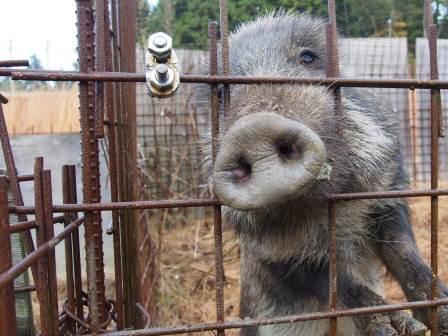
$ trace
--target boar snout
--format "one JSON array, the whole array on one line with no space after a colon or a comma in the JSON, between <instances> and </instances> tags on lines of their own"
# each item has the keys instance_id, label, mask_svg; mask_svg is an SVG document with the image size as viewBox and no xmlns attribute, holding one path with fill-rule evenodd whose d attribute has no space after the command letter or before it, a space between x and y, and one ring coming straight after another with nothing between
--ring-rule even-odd
<instances>
[{"instance_id":1,"label":"boar snout","mask_svg":"<svg viewBox=\"0 0 448 336\"><path fill-rule=\"evenodd\" d=\"M216 160L213 176L213 186L215 194L224 204L237 209L246 210L267 208L298 197L316 178L326 157L325 146L319 136L309 128L297 121L285 118L273 113L255 113L248 116L243 117L236 121L225 134L222 140Z\"/></svg>"}]
</instances>

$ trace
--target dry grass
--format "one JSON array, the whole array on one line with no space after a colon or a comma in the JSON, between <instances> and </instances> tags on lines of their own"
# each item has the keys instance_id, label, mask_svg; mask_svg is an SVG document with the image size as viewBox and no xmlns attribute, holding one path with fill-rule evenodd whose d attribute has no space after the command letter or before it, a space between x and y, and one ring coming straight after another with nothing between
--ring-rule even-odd
<instances>
[{"instance_id":1,"label":"dry grass","mask_svg":"<svg viewBox=\"0 0 448 336\"><path fill-rule=\"evenodd\" d=\"M162 253L161 280L159 310L159 320L161 325L172 325L199 322L213 321L216 319L215 304L214 255L213 225L211 221L198 225L189 225L164 232L164 239ZM238 317L239 295L239 251L237 242L230 232L224 232L225 291L225 313L227 321ZM428 198L418 198L410 200L412 221L418 244L426 262L429 263L430 251L430 202ZM447 261L448 251L448 197L440 197L439 222L439 274L444 281L448 282L448 265ZM405 301L403 294L397 283L389 275L385 281L385 296L392 301ZM448 183L444 183L442 187L448 187Z\"/></svg>"},{"instance_id":2,"label":"dry grass","mask_svg":"<svg viewBox=\"0 0 448 336\"><path fill-rule=\"evenodd\" d=\"M9 103L4 107L7 126L10 134L32 134L55 133L66 133L79 132L79 116L77 90L76 86L69 90L47 91L19 92L8 95Z\"/></svg>"},{"instance_id":3,"label":"dry grass","mask_svg":"<svg viewBox=\"0 0 448 336\"><path fill-rule=\"evenodd\" d=\"M158 324L165 326L173 326L182 324L211 322L216 320L214 261L214 241L212 220L203 218L196 222L192 222L164 231L161 258L160 280L158 308ZM223 249L225 272L225 285L224 292L226 320L238 319L239 313L239 251L238 242L230 231L225 231L223 238ZM419 247L425 259L429 264L430 250L430 204L428 198L416 198L410 200L412 222ZM439 274L444 281L448 282L448 265L447 261L448 249L448 197L440 197L439 222ZM395 302L406 301L399 286L390 276L385 279L385 296L390 300ZM114 297L114 282L110 280L114 276L110 274L107 278L107 291L108 297ZM37 302L34 294L33 298L36 324L39 324L38 316L39 314ZM59 280L58 293L60 298L64 297L65 285ZM226 335L239 335L237 330L226 331ZM441 187L448 188L448 183L442 183ZM150 222L154 224L158 221L153 218ZM213 335L210 331L203 335ZM157 239L156 232L153 238Z\"/></svg>"}]
</instances>

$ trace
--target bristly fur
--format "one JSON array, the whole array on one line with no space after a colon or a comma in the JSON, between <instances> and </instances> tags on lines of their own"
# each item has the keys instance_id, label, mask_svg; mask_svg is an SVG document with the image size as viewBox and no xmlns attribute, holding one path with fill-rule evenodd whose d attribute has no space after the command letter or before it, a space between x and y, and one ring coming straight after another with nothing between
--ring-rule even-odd
<instances>
[{"instance_id":1,"label":"bristly fur","mask_svg":"<svg viewBox=\"0 0 448 336\"><path fill-rule=\"evenodd\" d=\"M406 185L406 176L403 171L396 116L376 97L367 89L346 88L342 90L342 100L337 115L335 110L333 93L324 87L308 85L249 85L231 87L231 115L221 116L220 135L221 139L237 120L245 116L261 112L275 113L281 116L304 124L321 138L325 145L329 163L332 168L332 181L317 180L294 199L265 209L244 211L223 206L224 221L241 237L242 251L242 286L241 309L242 317L267 317L326 309L328 305L328 271L329 243L327 194L334 193L391 190L403 189ZM339 298L340 307L383 303L377 295L381 289L382 266L386 259L400 257L384 255L382 244L392 244L392 250L411 246L415 255L411 261L402 256L404 261L419 264L415 269L427 270L420 260L406 215L406 203L402 200L360 200L336 203L338 273L341 287L348 291ZM232 75L259 76L325 77L326 60L325 21L305 15L294 15L281 11L257 18L255 21L240 25L230 39L230 67ZM293 335L324 336L328 330L328 321L316 321L284 326L270 326L243 330L243 335ZM340 322L340 335L363 335L365 326L349 318ZM204 173L208 178L213 175L209 140L204 143ZM317 56L312 66L300 65L300 52L310 51ZM199 90L201 102L207 99L210 90L203 88ZM355 289L363 294L355 300L347 293ZM385 228L382 223L399 218L395 226ZM383 238L398 235L398 239L387 242Z\"/></svg>"}]
</instances>

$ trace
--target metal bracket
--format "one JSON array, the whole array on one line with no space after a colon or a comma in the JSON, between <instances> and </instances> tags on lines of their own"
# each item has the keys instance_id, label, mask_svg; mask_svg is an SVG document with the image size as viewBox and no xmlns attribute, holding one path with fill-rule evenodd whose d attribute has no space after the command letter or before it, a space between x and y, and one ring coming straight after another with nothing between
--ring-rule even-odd
<instances>
[{"instance_id":1,"label":"metal bracket","mask_svg":"<svg viewBox=\"0 0 448 336\"><path fill-rule=\"evenodd\" d=\"M180 82L179 68L177 56L172 46L172 38L168 35L162 32L158 32L150 36L148 40L148 47L146 55L146 83L149 95L154 97L165 98L174 94L178 89Z\"/></svg>"}]
</instances>

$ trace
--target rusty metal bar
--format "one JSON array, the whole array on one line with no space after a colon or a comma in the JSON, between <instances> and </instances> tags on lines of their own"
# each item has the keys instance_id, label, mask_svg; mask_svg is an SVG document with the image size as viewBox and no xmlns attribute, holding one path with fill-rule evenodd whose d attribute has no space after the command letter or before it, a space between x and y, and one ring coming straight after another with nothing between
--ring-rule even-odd
<instances>
[{"instance_id":1,"label":"rusty metal bar","mask_svg":"<svg viewBox=\"0 0 448 336\"><path fill-rule=\"evenodd\" d=\"M333 312L336 311L337 305L337 298L338 294L337 289L337 245L336 222L336 205L334 201L329 201L328 205L329 227L329 310ZM339 78L339 64L337 38L336 13L335 4L335 0L328 0L328 12L329 22L326 28L326 42L327 64L326 76L332 78ZM333 87L334 105L335 131L335 137L340 136L341 130L340 123L341 87ZM330 318L330 336L337 336L337 318Z\"/></svg>"},{"instance_id":2,"label":"rusty metal bar","mask_svg":"<svg viewBox=\"0 0 448 336\"><path fill-rule=\"evenodd\" d=\"M105 37L106 33L105 18L105 6L109 5L103 0L94 0L95 12L95 71L105 71ZM99 139L104 137L104 109L105 107L104 82L95 82L95 99L96 103L95 128L96 137ZM107 26L107 31L110 29Z\"/></svg>"},{"instance_id":3,"label":"rusty metal bar","mask_svg":"<svg viewBox=\"0 0 448 336\"><path fill-rule=\"evenodd\" d=\"M83 301L81 259L80 251L79 232L77 226L73 231L72 235L73 257L74 282L74 286L76 301L76 315L79 320L84 320ZM68 203L77 203L76 176L76 167L73 165L68 166L68 167L69 182L68 180L69 195L69 199ZM70 218L72 223L78 219L78 212L72 212Z\"/></svg>"},{"instance_id":4,"label":"rusty metal bar","mask_svg":"<svg viewBox=\"0 0 448 336\"><path fill-rule=\"evenodd\" d=\"M219 204L214 207L214 236L215 258L216 301L216 310L217 322L224 322L224 271L222 245L222 230L221 207ZM216 84L211 85L211 100L212 140L212 160L215 161L218 149L219 129L219 92L217 83ZM216 75L218 71L217 40L217 22L211 22L208 29L209 33L210 75ZM224 330L218 329L218 336L225 335Z\"/></svg>"},{"instance_id":5,"label":"rusty metal bar","mask_svg":"<svg viewBox=\"0 0 448 336\"><path fill-rule=\"evenodd\" d=\"M28 67L29 65L29 61L25 59L21 60L6 60L0 61L0 67L17 67L23 66Z\"/></svg>"},{"instance_id":6,"label":"rusty metal bar","mask_svg":"<svg viewBox=\"0 0 448 336\"><path fill-rule=\"evenodd\" d=\"M332 312L319 312L286 316L271 318L249 319L239 320L220 323L203 323L163 328L155 328L135 330L112 332L104 334L106 336L155 336L181 334L196 333L201 333L221 329L238 329L256 326L291 323L344 317L378 313L383 313L403 310L416 309L435 306L448 305L448 298L441 299L422 301L367 307L339 310Z\"/></svg>"},{"instance_id":7,"label":"rusty metal bar","mask_svg":"<svg viewBox=\"0 0 448 336\"><path fill-rule=\"evenodd\" d=\"M36 290L36 286L34 285L29 285L29 286L14 288L14 290L15 294L22 293L32 292Z\"/></svg>"},{"instance_id":8,"label":"rusty metal bar","mask_svg":"<svg viewBox=\"0 0 448 336\"><path fill-rule=\"evenodd\" d=\"M336 205L334 201L329 201L328 205L329 227L329 269L329 308L331 312L336 311L337 305L337 247L336 224ZM330 336L337 336L337 317L330 318Z\"/></svg>"},{"instance_id":9,"label":"rusty metal bar","mask_svg":"<svg viewBox=\"0 0 448 336\"><path fill-rule=\"evenodd\" d=\"M34 187L35 209L35 220L38 227L36 234L37 249L20 262L10 269L10 271L19 268L32 255L44 245L47 240L46 234L45 217L42 190L42 180L43 160L42 156L35 159L34 168L34 179L35 183ZM50 302L48 282L48 258L46 254L43 257L37 260L37 267L38 271L37 286L41 291L41 296L39 302L40 316L42 335L54 335L54 329L52 325L53 321L51 318ZM15 276L17 276L27 269L30 264ZM16 277L14 277L9 279L10 282Z\"/></svg>"},{"instance_id":10,"label":"rusty metal bar","mask_svg":"<svg viewBox=\"0 0 448 336\"><path fill-rule=\"evenodd\" d=\"M15 161L12 151L4 113L0 103L0 140L4 158L8 174L8 179L13 201L16 206L23 206L24 204ZM34 251L34 243L30 231L26 231L20 234L20 238L24 245L26 253L29 254ZM34 282L38 287L37 293L39 300L42 294L39 286L37 265L33 265L31 269ZM19 214L17 217L18 221L23 222L27 222L27 216L23 214Z\"/></svg>"},{"instance_id":11,"label":"rusty metal bar","mask_svg":"<svg viewBox=\"0 0 448 336\"><path fill-rule=\"evenodd\" d=\"M246 85L255 84L298 84L321 85L336 87L362 87L395 88L424 89L436 88L443 89L448 89L448 81L444 80L393 79L367 79L345 78L315 78L293 77L280 76L276 77L268 76L222 76L218 75L214 76L204 75L182 75L180 78L183 83L227 84L242 84ZM0 70L0 76L10 76L15 80L61 81L84 81L139 82L145 82L146 78L144 73L115 72L94 72L44 71L30 70L4 71Z\"/></svg>"},{"instance_id":12,"label":"rusty metal bar","mask_svg":"<svg viewBox=\"0 0 448 336\"><path fill-rule=\"evenodd\" d=\"M118 142L122 166L120 168L123 177L119 191L123 200L132 201L137 199L135 184L137 177L137 154L136 121L136 88L135 83L122 83L120 87L120 105L117 111L120 125ZM123 279L125 298L125 327L136 326L142 323L135 304L138 300L139 290L137 283L138 270L136 258L133 256L138 252L135 239L131 239L136 234L134 225L128 225L136 223L135 214L126 210L121 213L121 242L123 258ZM118 58L121 70L135 73L136 67L136 20L137 7L135 2L116 1L116 8L118 31L114 30L114 34L118 32L119 50Z\"/></svg>"},{"instance_id":13,"label":"rusty metal bar","mask_svg":"<svg viewBox=\"0 0 448 336\"><path fill-rule=\"evenodd\" d=\"M431 189L434 190L438 189L439 169L439 143L438 138L443 132L439 119L441 116L441 101L439 89L431 89L430 116L431 152ZM438 287L437 283L438 267L438 196L431 196L431 266L432 271L431 292L431 299L437 299ZM433 22L432 13L432 3L428 0L424 0L424 18L428 42L430 62L430 80L438 80L437 39L437 29ZM430 325L431 335L438 335L438 307L436 306L431 308L430 321Z\"/></svg>"},{"instance_id":14,"label":"rusty metal bar","mask_svg":"<svg viewBox=\"0 0 448 336\"><path fill-rule=\"evenodd\" d=\"M221 45L222 67L222 75L227 77L230 73L229 46L228 17L228 5L227 0L220 0L220 37ZM230 109L230 84L225 84L223 88L223 110L224 116L228 116Z\"/></svg>"},{"instance_id":15,"label":"rusty metal bar","mask_svg":"<svg viewBox=\"0 0 448 336\"><path fill-rule=\"evenodd\" d=\"M72 234L65 237L65 255L66 273L67 293L67 297L68 307L70 311L74 312L76 308L76 304L74 284L73 254L72 238L73 236ZM64 165L62 169L62 185L63 203L70 203L70 194L71 192L70 187L70 183L69 166ZM71 219L72 213L65 212L63 217L64 219L65 228L72 221ZM76 325L73 320L70 319L68 322L68 330L74 334L76 331Z\"/></svg>"},{"instance_id":16,"label":"rusty metal bar","mask_svg":"<svg viewBox=\"0 0 448 336\"><path fill-rule=\"evenodd\" d=\"M218 200L212 199L181 199L177 200L166 200L144 201L114 202L72 204L56 205L53 206L53 213L68 212L94 211L108 211L130 209L153 209L176 208L192 207L211 206L215 206L220 204ZM409 197L440 196L448 196L448 189L438 189L436 190L409 190L389 191L367 192L354 193L332 194L328 195L327 199L335 201L345 201L365 199L383 199ZM36 208L32 206L9 206L10 212L18 214L33 214Z\"/></svg>"},{"instance_id":17,"label":"rusty metal bar","mask_svg":"<svg viewBox=\"0 0 448 336\"><path fill-rule=\"evenodd\" d=\"M9 218L8 203L6 179L4 177L0 177L0 253L2 260L0 263L0 274L2 274L12 267L12 262L11 241L9 231ZM8 285L0 289L0 330L7 335L16 335L17 333L16 325L15 302L13 283L11 281Z\"/></svg>"},{"instance_id":18,"label":"rusty metal bar","mask_svg":"<svg viewBox=\"0 0 448 336\"><path fill-rule=\"evenodd\" d=\"M27 256L22 260L18 263L1 274L0 275L0 289L4 287L22 273L29 267L33 264L39 262L51 251L69 235L84 222L84 218L81 217L70 224L62 231L51 239L46 242L42 244L32 253Z\"/></svg>"},{"instance_id":19,"label":"rusty metal bar","mask_svg":"<svg viewBox=\"0 0 448 336\"><path fill-rule=\"evenodd\" d=\"M52 324L52 335L58 335L59 329L58 330L59 324L58 301L57 288L56 261L55 250L51 249L47 255L47 267L48 281L46 284L49 294L49 305L48 310ZM41 178L42 186L41 193L42 191L43 220L43 225L45 225L45 239L48 241L54 238L54 229L52 213L51 211L52 207L52 193L51 174L50 170L43 170Z\"/></svg>"},{"instance_id":20,"label":"rusty metal bar","mask_svg":"<svg viewBox=\"0 0 448 336\"><path fill-rule=\"evenodd\" d=\"M112 203L119 201L118 194L118 182L117 178L118 172L116 126L116 120L114 98L114 89L112 83L105 83L105 105L107 118L109 122L107 125L107 133L109 160L110 194ZM118 331L124 328L124 308L123 291L122 260L121 253L120 220L118 211L112 211L112 217L113 239L115 283L116 317L116 327ZM112 50L112 43L111 38L108 0L104 0L104 24L107 30L104 36L105 46L104 56L105 60L104 65L106 71L113 71Z\"/></svg>"},{"instance_id":21,"label":"rusty metal bar","mask_svg":"<svg viewBox=\"0 0 448 336\"><path fill-rule=\"evenodd\" d=\"M33 229L37 229L38 227L35 220L31 220L29 221L28 221L10 225L10 233L17 233ZM62 216L57 216L53 218L53 224L60 223L64 222L64 217Z\"/></svg>"},{"instance_id":22,"label":"rusty metal bar","mask_svg":"<svg viewBox=\"0 0 448 336\"><path fill-rule=\"evenodd\" d=\"M99 154L98 141L95 130L95 91L92 82L81 81L79 85L80 91L79 99L80 103L81 138L82 158L83 203L100 202L100 187ZM106 320L104 274L102 231L100 211L85 213L85 231L86 253L87 274L89 309L93 334L99 332L99 325ZM94 26L92 0L77 0L77 16L79 65L80 71L86 72L94 70Z\"/></svg>"}]
</instances>

